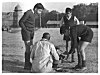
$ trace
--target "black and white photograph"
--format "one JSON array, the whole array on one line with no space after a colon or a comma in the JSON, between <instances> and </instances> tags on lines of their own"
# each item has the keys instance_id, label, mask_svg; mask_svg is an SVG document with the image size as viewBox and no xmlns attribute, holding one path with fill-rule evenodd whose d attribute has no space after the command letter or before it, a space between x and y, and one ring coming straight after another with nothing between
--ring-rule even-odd
<instances>
[{"instance_id":1,"label":"black and white photograph","mask_svg":"<svg viewBox=\"0 0 100 75\"><path fill-rule=\"evenodd\" d=\"M97 1L89 0L90 1L82 0L75 1L73 0L68 1L66 0L62 0L56 1L58 0L52 1L54 0L47 1L43 0L25 0L27 1L22 0L22 1L18 0L14 1L9 0L11 1L2 0L1 5L2 3L2 7L1 14L2 14L1 19L2 23L1 24L1 38L2 36L1 43L1 71L3 74L6 73L65 73L63 74L72 73L94 73L98 74L99 69L98 66L99 66L98 62L99 60L98 53L98 32L99 28L98 17L98 12L99 6L98 8L99 3L98 0Z\"/></svg>"}]
</instances>

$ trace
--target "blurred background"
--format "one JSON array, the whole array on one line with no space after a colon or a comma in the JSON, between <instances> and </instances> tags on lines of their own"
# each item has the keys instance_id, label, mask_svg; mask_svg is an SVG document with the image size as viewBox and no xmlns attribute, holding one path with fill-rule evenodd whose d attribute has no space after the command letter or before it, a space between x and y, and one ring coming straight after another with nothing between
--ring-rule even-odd
<instances>
[{"instance_id":1,"label":"blurred background","mask_svg":"<svg viewBox=\"0 0 100 75\"><path fill-rule=\"evenodd\" d=\"M98 25L98 5L97 1L96 3L84 3L68 2L42 2L43 6L44 4L45 9L41 15L42 16L40 16L35 20L36 26L36 27L49 28L59 28L60 26L60 21L63 16L64 16L65 10L68 7L72 8L73 12L73 16L74 15L79 19L80 23L83 21L84 21L87 23L85 24L91 27L96 27L97 29ZM36 3L37 2L31 3L33 2L24 3L26 2L3 2L2 5L2 30L7 30L7 29L9 30L11 28L16 28L16 27L18 28L19 27L18 22L19 20L22 16L24 12L30 9L34 9L33 8Z\"/></svg>"}]
</instances>

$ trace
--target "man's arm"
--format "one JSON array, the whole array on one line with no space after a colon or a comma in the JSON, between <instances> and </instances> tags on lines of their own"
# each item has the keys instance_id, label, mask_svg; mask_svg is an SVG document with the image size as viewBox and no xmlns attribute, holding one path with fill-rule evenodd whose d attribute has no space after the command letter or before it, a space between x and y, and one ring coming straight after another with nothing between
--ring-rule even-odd
<instances>
[{"instance_id":1,"label":"man's arm","mask_svg":"<svg viewBox=\"0 0 100 75\"><path fill-rule=\"evenodd\" d=\"M64 20L62 16L60 23L60 33L61 35L64 34L65 31Z\"/></svg>"},{"instance_id":2,"label":"man's arm","mask_svg":"<svg viewBox=\"0 0 100 75\"><path fill-rule=\"evenodd\" d=\"M60 27L63 25L64 21L63 20L63 16L60 21Z\"/></svg>"},{"instance_id":3,"label":"man's arm","mask_svg":"<svg viewBox=\"0 0 100 75\"><path fill-rule=\"evenodd\" d=\"M79 25L80 24L79 20L75 17L77 16L74 16L74 20L76 25Z\"/></svg>"},{"instance_id":4,"label":"man's arm","mask_svg":"<svg viewBox=\"0 0 100 75\"><path fill-rule=\"evenodd\" d=\"M19 25L22 29L26 30L26 28L24 24L24 23L27 19L29 16L29 12L25 12L21 19L19 21Z\"/></svg>"},{"instance_id":5,"label":"man's arm","mask_svg":"<svg viewBox=\"0 0 100 75\"><path fill-rule=\"evenodd\" d=\"M78 45L77 40L77 30L74 26L73 30L72 27L70 31L71 41L71 48L69 52L69 54L73 53L75 49L75 47L76 49Z\"/></svg>"},{"instance_id":6,"label":"man's arm","mask_svg":"<svg viewBox=\"0 0 100 75\"><path fill-rule=\"evenodd\" d=\"M59 60L59 56L54 46L55 45L51 45L51 56L52 54L55 60Z\"/></svg>"}]
</instances>

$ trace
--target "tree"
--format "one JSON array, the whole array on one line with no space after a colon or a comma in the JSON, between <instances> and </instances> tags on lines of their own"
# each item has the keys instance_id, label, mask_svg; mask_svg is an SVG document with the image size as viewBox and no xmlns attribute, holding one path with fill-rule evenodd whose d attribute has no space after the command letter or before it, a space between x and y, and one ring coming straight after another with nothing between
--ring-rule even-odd
<instances>
[{"instance_id":1,"label":"tree","mask_svg":"<svg viewBox=\"0 0 100 75\"><path fill-rule=\"evenodd\" d=\"M73 9L73 13L76 17L77 16L78 19L80 20L84 20L88 14L87 10L88 12L87 5L85 4L80 3L82 4L76 5L75 5Z\"/></svg>"},{"instance_id":2,"label":"tree","mask_svg":"<svg viewBox=\"0 0 100 75\"><path fill-rule=\"evenodd\" d=\"M77 16L78 19L81 20L91 20L98 21L98 3L92 3L88 5L81 3L82 4L75 5L73 8L73 13L76 17Z\"/></svg>"},{"instance_id":3,"label":"tree","mask_svg":"<svg viewBox=\"0 0 100 75\"><path fill-rule=\"evenodd\" d=\"M98 3L92 3L88 5L88 9L90 9L88 11L89 13L86 19L90 21L98 21Z\"/></svg>"}]
</instances>

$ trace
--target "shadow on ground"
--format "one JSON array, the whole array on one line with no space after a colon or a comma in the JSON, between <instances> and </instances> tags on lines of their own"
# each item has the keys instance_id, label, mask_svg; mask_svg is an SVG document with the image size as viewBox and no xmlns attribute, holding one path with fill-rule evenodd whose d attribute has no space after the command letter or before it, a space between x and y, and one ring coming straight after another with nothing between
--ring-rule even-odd
<instances>
[{"instance_id":1,"label":"shadow on ground","mask_svg":"<svg viewBox=\"0 0 100 75\"><path fill-rule=\"evenodd\" d=\"M12 61L6 60L2 60L2 73L12 73L10 72L15 73L29 73L31 71L25 70L23 69L24 63L19 61Z\"/></svg>"}]
</instances>

